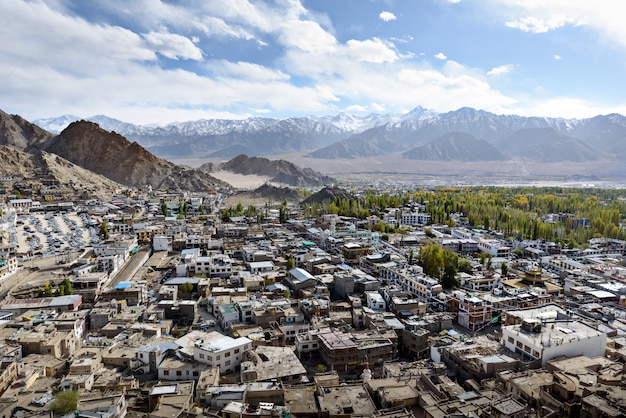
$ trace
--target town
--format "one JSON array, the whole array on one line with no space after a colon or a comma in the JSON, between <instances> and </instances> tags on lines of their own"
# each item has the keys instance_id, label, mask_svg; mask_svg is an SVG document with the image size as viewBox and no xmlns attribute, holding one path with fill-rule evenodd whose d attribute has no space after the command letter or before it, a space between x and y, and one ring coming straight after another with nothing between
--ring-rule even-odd
<instances>
[{"instance_id":1,"label":"town","mask_svg":"<svg viewBox=\"0 0 626 418\"><path fill-rule=\"evenodd\" d=\"M227 191L199 193L126 189L108 199L42 200L7 194L0 225L0 351L0 415L4 417L86 416L96 418L207 416L228 418L264 416L305 417L620 417L626 415L626 271L623 227L601 225L609 234L590 233L583 247L541 237L542 230L569 227L592 228L590 220L562 212L549 213L525 227L534 236L511 239L512 231L485 215L480 229L470 213L438 203L408 198L363 217L347 216L318 204L267 203L258 207L227 207ZM530 204L515 196L520 205Z\"/></svg>"}]
</instances>

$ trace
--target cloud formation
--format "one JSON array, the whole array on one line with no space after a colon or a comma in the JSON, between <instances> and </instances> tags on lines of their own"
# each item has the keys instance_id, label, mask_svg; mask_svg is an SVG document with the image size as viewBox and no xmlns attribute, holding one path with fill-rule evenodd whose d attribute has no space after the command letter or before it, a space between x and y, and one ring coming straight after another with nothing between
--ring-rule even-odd
<instances>
[{"instance_id":1,"label":"cloud formation","mask_svg":"<svg viewBox=\"0 0 626 418\"><path fill-rule=\"evenodd\" d=\"M384 11L379 14L379 18L385 22L396 20L396 18L395 14L392 13L387 11Z\"/></svg>"},{"instance_id":2,"label":"cloud formation","mask_svg":"<svg viewBox=\"0 0 626 418\"><path fill-rule=\"evenodd\" d=\"M496 67L493 68L486 73L488 74L486 75L495 77L503 75L511 72L514 68L515 67L511 64L505 64L507 65L503 65Z\"/></svg>"},{"instance_id":3,"label":"cloud formation","mask_svg":"<svg viewBox=\"0 0 626 418\"><path fill-rule=\"evenodd\" d=\"M245 117L256 114L284 117L298 114L329 113L345 110L356 112L408 111L418 105L444 112L466 105L501 112L530 108L524 92L530 89L546 96L570 97L560 91L557 95L538 81L520 88L513 79L531 68L519 62L504 65L476 54L463 54L463 45L472 45L457 28L431 36L435 28L414 23L422 15L450 19L452 13L466 7L476 11L472 28L485 16L485 21L500 21L499 30L523 39L544 39L560 29L578 27L606 43L626 47L626 30L619 16L607 7L580 0L490 0L453 6L459 0L395 4L393 13L367 1L363 21L348 20L340 2L326 7L294 0L271 2L252 0L168 2L160 0L111 0L87 4L70 0L0 1L0 73L0 108L32 118L68 113L80 115L105 114L125 120L141 123L215 117ZM560 45L553 47L566 57L568 64L574 62L572 53ZM547 50L541 56L561 59ZM499 51L496 38L490 48ZM607 0L614 8L620 5L613 0ZM526 74L529 81L537 74ZM396 18L410 15L412 20Z\"/></svg>"}]
</instances>

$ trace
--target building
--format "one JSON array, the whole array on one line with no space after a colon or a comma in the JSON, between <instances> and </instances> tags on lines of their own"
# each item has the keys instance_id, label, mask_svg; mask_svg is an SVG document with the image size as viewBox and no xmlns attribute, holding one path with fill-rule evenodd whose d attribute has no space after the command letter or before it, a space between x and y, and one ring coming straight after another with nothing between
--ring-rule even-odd
<instances>
[{"instance_id":1,"label":"building","mask_svg":"<svg viewBox=\"0 0 626 418\"><path fill-rule=\"evenodd\" d=\"M195 361L219 368L221 374L231 373L239 369L242 359L243 352L252 349L253 341L245 337L237 338L233 338L223 335L216 331L207 332L197 331L193 331L175 341L182 347L181 351L191 355Z\"/></svg>"},{"instance_id":2,"label":"building","mask_svg":"<svg viewBox=\"0 0 626 418\"><path fill-rule=\"evenodd\" d=\"M545 322L538 319L524 319L520 325L502 326L502 340L505 347L511 351L516 353L529 361L537 361L543 368L548 361L561 356L571 356L584 355L590 357L604 356L606 348L607 335L579 321L553 322Z\"/></svg>"}]
</instances>

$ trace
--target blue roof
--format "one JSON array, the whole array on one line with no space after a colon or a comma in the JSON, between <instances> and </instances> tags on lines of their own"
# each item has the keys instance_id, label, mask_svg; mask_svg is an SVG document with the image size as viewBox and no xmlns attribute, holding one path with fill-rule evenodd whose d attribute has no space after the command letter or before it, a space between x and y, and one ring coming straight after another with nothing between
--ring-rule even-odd
<instances>
[{"instance_id":1,"label":"blue roof","mask_svg":"<svg viewBox=\"0 0 626 418\"><path fill-rule=\"evenodd\" d=\"M116 286L116 289L124 289L129 288L132 284L132 282L126 281L121 281L123 282L119 282Z\"/></svg>"}]
</instances>

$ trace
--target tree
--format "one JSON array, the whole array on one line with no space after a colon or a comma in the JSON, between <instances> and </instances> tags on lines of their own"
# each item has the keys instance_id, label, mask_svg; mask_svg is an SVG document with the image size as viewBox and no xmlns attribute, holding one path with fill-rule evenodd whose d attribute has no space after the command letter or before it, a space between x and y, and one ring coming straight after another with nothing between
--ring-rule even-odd
<instances>
[{"instance_id":1,"label":"tree","mask_svg":"<svg viewBox=\"0 0 626 418\"><path fill-rule=\"evenodd\" d=\"M443 259L444 263L443 274L441 279L441 283L444 288L454 288L459 286L460 284L457 278L458 266L458 255L454 252L448 249L443 249Z\"/></svg>"},{"instance_id":2,"label":"tree","mask_svg":"<svg viewBox=\"0 0 626 418\"><path fill-rule=\"evenodd\" d=\"M52 411L57 415L64 415L73 411L77 410L78 403L80 395L78 391L63 391L56 394L52 403L51 406Z\"/></svg>"},{"instance_id":3,"label":"tree","mask_svg":"<svg viewBox=\"0 0 626 418\"><path fill-rule=\"evenodd\" d=\"M164 216L167 216L168 214L168 206L166 202L163 202L161 205L161 211Z\"/></svg>"},{"instance_id":4,"label":"tree","mask_svg":"<svg viewBox=\"0 0 626 418\"><path fill-rule=\"evenodd\" d=\"M458 262L458 271L466 273L471 273L472 271L472 265L471 261L465 258L461 258Z\"/></svg>"},{"instance_id":5,"label":"tree","mask_svg":"<svg viewBox=\"0 0 626 418\"><path fill-rule=\"evenodd\" d=\"M508 277L508 265L504 262L502 262L501 267L501 272L502 276Z\"/></svg>"},{"instance_id":6,"label":"tree","mask_svg":"<svg viewBox=\"0 0 626 418\"><path fill-rule=\"evenodd\" d=\"M285 289L283 292L284 297L287 299L289 299L291 296L290 290L289 289Z\"/></svg>"},{"instance_id":7,"label":"tree","mask_svg":"<svg viewBox=\"0 0 626 418\"><path fill-rule=\"evenodd\" d=\"M108 228L106 220L103 220L100 229L100 234L105 240L109 238L109 235Z\"/></svg>"},{"instance_id":8,"label":"tree","mask_svg":"<svg viewBox=\"0 0 626 418\"><path fill-rule=\"evenodd\" d=\"M44 285L44 289L43 292L46 297L51 297L53 294L52 288L49 282L47 280Z\"/></svg>"},{"instance_id":9,"label":"tree","mask_svg":"<svg viewBox=\"0 0 626 418\"><path fill-rule=\"evenodd\" d=\"M438 280L441 278L444 265L442 248L437 244L430 244L422 247L420 250L418 260L418 264L423 267L424 273Z\"/></svg>"},{"instance_id":10,"label":"tree","mask_svg":"<svg viewBox=\"0 0 626 418\"><path fill-rule=\"evenodd\" d=\"M413 248L410 248L409 250L408 259L407 261L409 265L411 265L413 264L414 252Z\"/></svg>"},{"instance_id":11,"label":"tree","mask_svg":"<svg viewBox=\"0 0 626 418\"><path fill-rule=\"evenodd\" d=\"M65 278L62 283L61 286L62 289L63 287L63 294L66 295L72 295L73 293L73 289L72 284L69 278Z\"/></svg>"},{"instance_id":12,"label":"tree","mask_svg":"<svg viewBox=\"0 0 626 418\"><path fill-rule=\"evenodd\" d=\"M183 293L191 293L193 290L193 284L189 282L184 282L180 287L180 291Z\"/></svg>"},{"instance_id":13,"label":"tree","mask_svg":"<svg viewBox=\"0 0 626 418\"><path fill-rule=\"evenodd\" d=\"M295 268L295 260L293 258L289 258L287 261L286 267L287 271L289 271Z\"/></svg>"}]
</instances>

